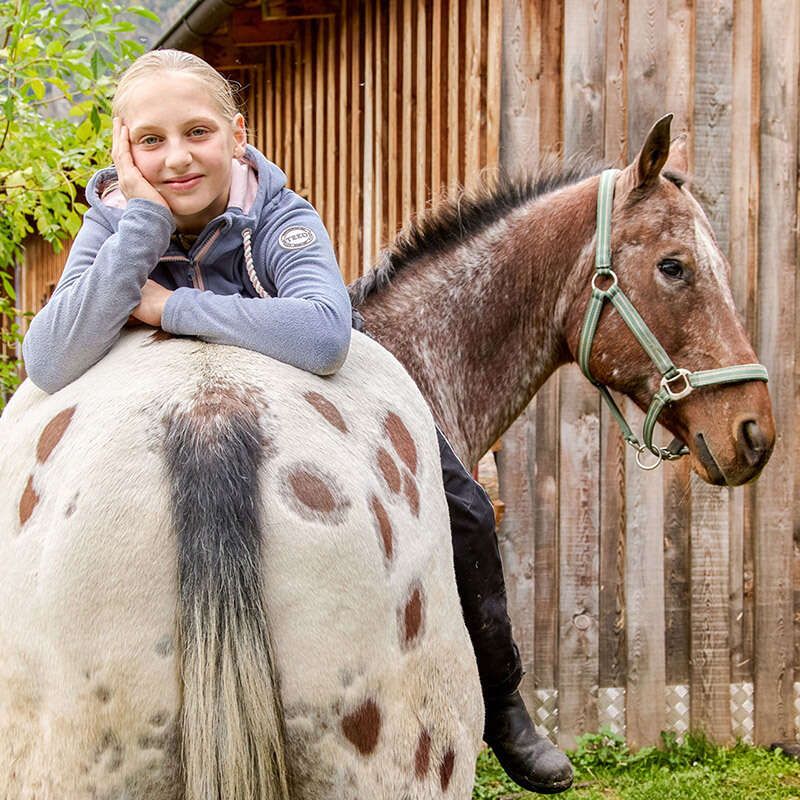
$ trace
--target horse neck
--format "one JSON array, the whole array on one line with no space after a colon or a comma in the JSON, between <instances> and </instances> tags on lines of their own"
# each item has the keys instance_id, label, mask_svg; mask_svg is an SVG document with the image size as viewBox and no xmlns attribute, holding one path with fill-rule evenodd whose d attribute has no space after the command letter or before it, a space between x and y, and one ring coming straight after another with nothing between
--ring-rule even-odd
<instances>
[{"instance_id":1,"label":"horse neck","mask_svg":"<svg viewBox=\"0 0 800 800\"><path fill-rule=\"evenodd\" d=\"M566 345L564 325L567 312L589 286L594 236L597 178L592 178L528 202L482 232L442 253L422 257L400 269L388 289L372 294L361 307L371 334L397 357L413 377L428 402L436 420L462 460L472 465L527 406L538 388L559 365L572 359Z\"/></svg>"}]
</instances>

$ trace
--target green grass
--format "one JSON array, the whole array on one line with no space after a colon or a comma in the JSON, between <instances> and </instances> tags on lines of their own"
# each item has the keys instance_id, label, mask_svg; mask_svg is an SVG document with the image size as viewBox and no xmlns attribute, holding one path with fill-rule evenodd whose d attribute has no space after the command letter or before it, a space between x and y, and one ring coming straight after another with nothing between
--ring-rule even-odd
<instances>
[{"instance_id":1,"label":"green grass","mask_svg":"<svg viewBox=\"0 0 800 800\"><path fill-rule=\"evenodd\" d=\"M623 739L606 731L581 737L578 747L570 756L576 771L575 785L571 790L555 796L564 800L779 800L800 799L800 762L782 754L739 744L730 748L717 747L701 736L690 736L681 744L672 735L664 734L662 748L646 748L634 754L629 751ZM544 796L523 791L507 777L491 752L487 750L479 756L473 800L531 800Z\"/></svg>"}]
</instances>

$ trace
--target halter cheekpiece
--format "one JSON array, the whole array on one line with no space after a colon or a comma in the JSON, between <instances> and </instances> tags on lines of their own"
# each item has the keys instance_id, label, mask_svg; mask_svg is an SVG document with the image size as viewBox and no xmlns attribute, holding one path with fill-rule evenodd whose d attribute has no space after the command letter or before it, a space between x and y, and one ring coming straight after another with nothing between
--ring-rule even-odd
<instances>
[{"instance_id":1,"label":"halter cheekpiece","mask_svg":"<svg viewBox=\"0 0 800 800\"><path fill-rule=\"evenodd\" d=\"M585 316L578 349L578 363L583 373L598 389L621 428L625 441L637 451L636 462L642 469L655 469L664 459L673 460L689 453L688 448L676 438L666 449L654 445L652 439L656 422L663 408L668 404L681 400L697 388L713 385L754 380L768 381L768 371L762 364L745 364L693 372L676 366L620 287L611 262L611 220L615 184L621 170L609 169L601 174L598 195L595 271L591 284L591 296ZM607 387L593 378L588 366L592 345L603 307L606 301L611 303L655 365L662 376L659 389L653 397L644 420L642 442L635 436ZM643 460L644 454L648 452L657 458L655 462L647 464Z\"/></svg>"}]
</instances>

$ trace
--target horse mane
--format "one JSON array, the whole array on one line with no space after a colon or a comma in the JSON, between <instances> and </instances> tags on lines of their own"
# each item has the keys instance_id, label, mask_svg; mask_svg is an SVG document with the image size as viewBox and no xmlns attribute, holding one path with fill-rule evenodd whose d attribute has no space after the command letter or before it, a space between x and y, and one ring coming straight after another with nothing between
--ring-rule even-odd
<instances>
[{"instance_id":1,"label":"horse mane","mask_svg":"<svg viewBox=\"0 0 800 800\"><path fill-rule=\"evenodd\" d=\"M369 297L384 290L398 273L421 257L445 252L468 241L516 209L536 198L580 181L600 171L603 167L594 160L583 157L574 157L562 162L553 156L545 158L534 173L514 177L503 170L484 174L478 186L468 191L462 188L410 221L398 234L394 241L381 251L376 266L351 284L348 289L353 307L357 308Z\"/></svg>"}]
</instances>

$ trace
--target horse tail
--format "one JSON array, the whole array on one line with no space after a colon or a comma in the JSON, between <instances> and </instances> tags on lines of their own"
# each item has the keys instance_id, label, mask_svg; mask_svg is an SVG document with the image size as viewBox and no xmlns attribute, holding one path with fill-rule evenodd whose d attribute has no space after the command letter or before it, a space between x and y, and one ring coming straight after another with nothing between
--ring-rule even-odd
<instances>
[{"instance_id":1,"label":"horse tail","mask_svg":"<svg viewBox=\"0 0 800 800\"><path fill-rule=\"evenodd\" d=\"M262 583L259 470L266 447L255 407L247 398L226 387L216 387L199 395L190 411L173 414L167 424L165 448L171 483L174 526L178 537L179 587L178 629L183 687L182 734L186 800L282 800L288 796L284 751L284 729Z\"/></svg>"}]
</instances>

